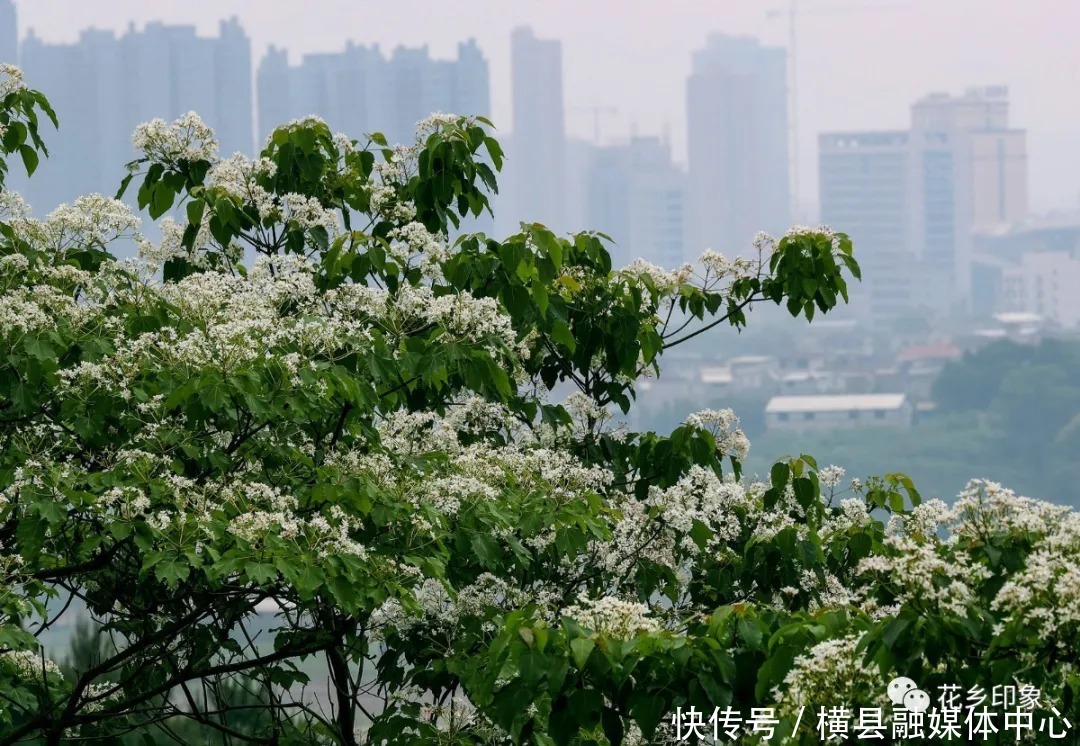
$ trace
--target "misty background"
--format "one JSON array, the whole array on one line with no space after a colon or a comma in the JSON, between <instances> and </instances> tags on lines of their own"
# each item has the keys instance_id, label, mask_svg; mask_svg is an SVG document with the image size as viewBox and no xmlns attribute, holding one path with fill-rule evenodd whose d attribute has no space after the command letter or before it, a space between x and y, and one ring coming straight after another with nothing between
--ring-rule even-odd
<instances>
[{"instance_id":1,"label":"misty background","mask_svg":"<svg viewBox=\"0 0 1080 746\"><path fill-rule=\"evenodd\" d=\"M612 235L617 265L638 257L669 267L694 259L707 247L732 255L746 252L756 230L783 233L791 224L823 222L852 235L864 276L849 305L808 326L776 309L755 309L746 332L704 335L669 358L661 380L644 383L630 416L636 428L669 430L695 409L731 406L751 439L750 471L764 472L776 457L804 452L847 468L849 477L904 470L928 497L952 498L972 476L992 478L1032 496L1080 506L1080 214L1080 102L1065 83L1080 66L1080 50L1067 32L1080 24L1076 0L730 0L715 3L477 0L465 10L414 0L382 5L332 0L302 6L281 1L0 0L0 60L20 62L30 84L49 95L61 119L60 133L44 133L52 154L32 180L12 179L41 215L89 190L113 194L131 157L130 134L137 122L196 110L217 129L224 153L255 153L274 126L313 113L355 138L378 129L394 140L409 139L414 122L435 110L490 116L509 156L494 204L496 216L468 227L504 236L522 220L539 221L558 231L596 229Z\"/></svg>"}]
</instances>

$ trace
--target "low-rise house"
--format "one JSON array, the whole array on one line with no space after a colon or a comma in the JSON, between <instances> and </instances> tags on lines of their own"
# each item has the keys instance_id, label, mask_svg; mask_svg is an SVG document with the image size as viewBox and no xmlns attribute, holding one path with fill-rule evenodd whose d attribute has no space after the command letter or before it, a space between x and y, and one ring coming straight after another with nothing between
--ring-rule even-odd
<instances>
[{"instance_id":1,"label":"low-rise house","mask_svg":"<svg viewBox=\"0 0 1080 746\"><path fill-rule=\"evenodd\" d=\"M901 393L884 394L777 396L769 400L765 410L766 428L770 430L791 430L832 429L867 426L881 426L903 428L910 427L912 420L912 407L906 396Z\"/></svg>"},{"instance_id":2,"label":"low-rise house","mask_svg":"<svg viewBox=\"0 0 1080 746\"><path fill-rule=\"evenodd\" d=\"M732 374L734 388L741 391L752 391L775 386L776 380L777 361L774 357L766 355L748 355L730 358L727 362L727 366Z\"/></svg>"},{"instance_id":3,"label":"low-rise house","mask_svg":"<svg viewBox=\"0 0 1080 746\"><path fill-rule=\"evenodd\" d=\"M715 366L711 367L703 367L699 369L699 377L700 383L711 391L727 391L732 387L734 380L732 373L731 368L726 366Z\"/></svg>"},{"instance_id":4,"label":"low-rise house","mask_svg":"<svg viewBox=\"0 0 1080 746\"><path fill-rule=\"evenodd\" d=\"M779 388L784 395L797 395L835 393L842 391L842 384L835 374L821 370L797 370L782 375L780 379Z\"/></svg>"}]
</instances>

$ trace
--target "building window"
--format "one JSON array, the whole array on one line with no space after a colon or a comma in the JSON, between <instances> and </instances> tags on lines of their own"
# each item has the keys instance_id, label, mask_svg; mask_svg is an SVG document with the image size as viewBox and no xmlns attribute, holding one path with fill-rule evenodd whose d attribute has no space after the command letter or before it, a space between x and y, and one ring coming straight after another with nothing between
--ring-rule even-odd
<instances>
[{"instance_id":1,"label":"building window","mask_svg":"<svg viewBox=\"0 0 1080 746\"><path fill-rule=\"evenodd\" d=\"M886 418L886 412L882 410L876 410L874 414L875 414L875 418L879 420L882 420Z\"/></svg>"},{"instance_id":2,"label":"building window","mask_svg":"<svg viewBox=\"0 0 1080 746\"><path fill-rule=\"evenodd\" d=\"M815 413L811 412L806 412L808 413L804 413L804 420L808 421L812 421L815 417Z\"/></svg>"},{"instance_id":3,"label":"building window","mask_svg":"<svg viewBox=\"0 0 1080 746\"><path fill-rule=\"evenodd\" d=\"M781 421L788 421L789 419L789 414L785 412L780 412L782 413L778 413L778 420Z\"/></svg>"},{"instance_id":4,"label":"building window","mask_svg":"<svg viewBox=\"0 0 1080 746\"><path fill-rule=\"evenodd\" d=\"M858 410L850 410L848 414L849 419L853 420L857 420L859 416L859 414Z\"/></svg>"}]
</instances>

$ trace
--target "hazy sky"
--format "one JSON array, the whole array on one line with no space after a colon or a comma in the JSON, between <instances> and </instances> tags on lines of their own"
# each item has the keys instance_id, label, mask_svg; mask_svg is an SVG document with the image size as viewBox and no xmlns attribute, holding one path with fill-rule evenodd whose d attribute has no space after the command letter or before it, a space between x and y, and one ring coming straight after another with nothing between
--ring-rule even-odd
<instances>
[{"instance_id":1,"label":"hazy sky","mask_svg":"<svg viewBox=\"0 0 1080 746\"><path fill-rule=\"evenodd\" d=\"M509 32L517 24L531 24L540 36L562 38L568 127L572 134L593 137L593 116L587 108L599 104L619 108L601 119L603 139L625 137L635 125L640 134L660 134L669 125L676 158L684 158L685 83L691 54L711 31L752 34L769 43L787 44L787 17L768 18L770 9L786 9L789 0L477 0L450 4L433 0L312 0L303 3L287 0L16 0L21 36L31 27L46 41L73 40L84 26L118 29L152 20L196 24L203 33L215 33L218 19L238 14L252 39L256 65L269 43L286 46L295 60L304 52L339 50L347 39L385 46L428 44L435 56L452 56L457 42L474 35L491 63L494 124L510 130ZM906 127L910 102L931 90L958 92L968 85L1003 84L1010 86L1013 125L1028 129L1032 208L1080 207L1080 97L1076 93L1080 51L1074 37L1080 25L1080 0L799 0L798 42L801 191L805 203L816 199L816 134L825 130Z\"/></svg>"}]
</instances>

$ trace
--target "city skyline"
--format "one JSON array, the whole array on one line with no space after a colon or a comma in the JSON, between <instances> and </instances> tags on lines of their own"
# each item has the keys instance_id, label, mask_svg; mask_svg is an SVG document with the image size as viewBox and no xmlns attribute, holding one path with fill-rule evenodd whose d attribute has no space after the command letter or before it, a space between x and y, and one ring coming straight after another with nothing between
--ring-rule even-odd
<instances>
[{"instance_id":1,"label":"city skyline","mask_svg":"<svg viewBox=\"0 0 1080 746\"><path fill-rule=\"evenodd\" d=\"M31 32L20 41L19 61L27 77L48 96L61 122L58 133L44 133L51 153L31 179L17 172L12 182L35 203L48 210L85 193L114 194L125 174L124 165L136 157L131 142L131 134L140 123L157 118L172 120L194 109L214 129L222 154L254 153L251 54L250 41L238 19L220 20L216 36L201 36L195 26L152 23L138 29L132 23L123 34L101 29L85 29L75 44L51 43Z\"/></svg>"},{"instance_id":2,"label":"city skyline","mask_svg":"<svg viewBox=\"0 0 1080 746\"><path fill-rule=\"evenodd\" d=\"M416 47L408 47L402 44L395 45L392 52L382 64L393 63L397 68L420 65L419 60L424 59L435 67L441 67L449 71L456 65L463 66L464 55L470 55L470 68L476 71L466 86L462 86L459 81L455 86L452 72L437 73L434 78L428 73L426 90L440 88L434 95L420 94L418 100L430 99L432 110L462 111L475 109L478 114L492 118L491 85L490 65L483 49L478 46L475 37L469 37L467 41L457 41L456 59L443 59L432 55L430 45L426 44ZM303 54L296 60L290 60L289 50L270 45L260 57L249 41L249 62L253 74L252 89L258 91L264 66L276 66L284 74L295 76L297 82L305 81L311 82L311 73L326 76L329 60L351 58L353 62L343 63L356 65L356 59L366 56L382 60L384 56L377 43L368 47L347 40L342 51ZM252 106L253 128L256 146L265 135L266 121L277 123L317 110L328 113L327 119L333 119L324 106L316 105L308 107L304 106L305 101L326 103L326 91L321 98L310 90L300 97L300 102L282 100L272 103L263 102L264 96L255 94ZM408 130L404 123L395 121L402 118L400 108L386 97L367 91L369 108L381 101L388 102L389 116L379 118L387 120L380 122L365 122L364 128L380 129L389 135L407 136ZM600 114L609 114L617 112L617 108L604 106L574 107L566 104L564 95L560 100L561 116L553 113L548 117L558 116L563 133L552 136L575 140L575 133L569 123L572 118L572 112L584 110L593 113L594 132L600 132ZM673 139L671 127L663 127L663 137L666 142L676 143L670 147L675 165L693 171L690 159L680 160L676 154L678 140L689 138L693 126L691 121L692 117L688 115L686 133L676 132ZM605 138L598 141L594 138L582 138L594 145L627 146L642 134L636 127L623 136ZM782 54L786 53L784 47L769 47L753 37L728 37L724 34L712 33L703 45L706 50L715 38L739 38L744 45L760 45L763 49L773 49ZM176 27L159 21L150 22L136 33L136 23L129 21L125 35L143 34L149 30ZM22 41L28 41L35 47L61 47L65 44L52 43L42 38L31 27ZM102 31L96 27L82 29L78 41L97 38L108 38L112 32ZM9 13L17 6L14 0L0 0L0 21L10 20ZM703 49L688 52L693 64L687 80L691 84L697 73L693 66L698 65ZM471 99L466 95L464 108L452 106L461 100L461 90L471 87L480 91ZM791 220L813 219L799 209L800 205L792 205ZM784 158L789 159L793 156L787 146L774 137L772 141L776 143L774 150L784 149ZM0 37L0 49L11 48L10 33L2 33ZM774 231L786 220L764 220L761 224ZM186 34L198 36L198 28L193 25L181 24ZM816 184L820 183L816 169L804 169L804 174L813 178ZM243 24L234 18L227 22L233 25L242 33L246 34ZM511 117L511 129L502 129L502 135L510 144L513 131ZM422 105L411 112L414 119L422 118L421 110L427 109ZM562 49L561 40L549 40L556 45L561 63ZM936 90L922 97L947 96L948 94ZM566 78L566 72L559 66L560 83ZM645 136L660 136L660 132L644 131ZM1034 178L1032 191L1038 192L1038 179ZM820 132L814 134L815 142L820 143ZM816 213L820 218L820 201L818 201ZM776 196L778 200L784 198L778 189ZM280 86L270 88L280 94ZM789 112L785 110L781 116L789 117ZM513 76L513 59L511 59L511 76ZM535 38L535 32L528 26L529 31ZM854 126L844 130L855 131ZM405 78L398 82L409 83ZM316 84L307 88L319 88ZM224 18L219 24L227 23ZM1035 205L1036 213L1041 210ZM369 73L367 77L377 77ZM560 220L552 220L555 225ZM417 77L416 84L421 82ZM795 185L789 184L789 189Z\"/></svg>"},{"instance_id":3,"label":"city skyline","mask_svg":"<svg viewBox=\"0 0 1080 746\"><path fill-rule=\"evenodd\" d=\"M412 48L398 46L388 56L376 45L368 47L347 43L342 51L304 55L296 64L290 64L286 50L272 46L256 64L256 145L268 136L273 127L315 113L324 118L332 128L358 137L367 132L380 131L392 142L410 141L416 123L433 112L458 112L490 117L489 71L487 61L473 38L458 44L456 57L452 59L433 59L427 46Z\"/></svg>"},{"instance_id":4,"label":"city skyline","mask_svg":"<svg viewBox=\"0 0 1080 746\"><path fill-rule=\"evenodd\" d=\"M669 129L600 142L568 132L563 41L539 36L531 26L512 29L510 62L514 96L510 135L501 132L511 166L502 177L495 219L468 220L465 230L513 233L519 221L541 222L561 233L597 228L616 240L610 251L618 266L638 258L666 267L694 260L703 249L743 252L759 230L778 236L801 216L791 201L789 50L750 37L714 33L689 53L692 69L686 79L688 164L675 162ZM492 68L474 37L458 41L455 57L433 57L430 46L384 48L347 43L338 51L306 54L292 61L287 50L272 46L258 59L239 19L220 21L217 37L200 36L195 26L153 22L138 30L133 22L124 34L84 28L75 44L49 44L30 31L19 54L31 74L45 79L59 109L80 111L84 127L59 137L59 152L76 148L92 153L71 174L47 173L29 186L31 200L52 204L89 191L111 191L104 181L125 159L127 132L139 122L158 116L172 118L194 108L219 128L223 153L254 153L274 125L315 113L336 129L359 136L380 129L393 142L409 141L414 123L434 111L467 112L490 117ZM1008 86L967 87L962 94L928 91L909 104L909 128L819 132L818 160L810 170L820 182L820 221L853 235L871 281L851 290L856 302L844 311L876 323L915 312L941 318L971 310L973 271L986 272L984 258L972 255L976 233L1014 224L1029 216L1027 129L1011 126ZM1031 293L1021 289L1059 268L1041 260L1003 271L996 284L1011 282L1012 298ZM167 85L154 87L140 69L166 71ZM595 106L595 127L606 109ZM10 0L0 0L0 12L12 7ZM215 80L205 91L196 81Z\"/></svg>"},{"instance_id":5,"label":"city skyline","mask_svg":"<svg viewBox=\"0 0 1080 746\"><path fill-rule=\"evenodd\" d=\"M674 159L685 164L685 78L690 69L690 50L701 46L710 32L755 36L768 45L787 45L788 33L786 16L770 17L770 11L786 8L782 0L708 5L682 0L661 7L639 2L626 5L615 15L600 0L556 0L543 4L478 0L465 15L411 0L403 0L375 17L342 0L325 0L296 20L293 6L272 0L255 4L241 0L221 0L208 9L204 3L163 0L150 4L124 0L106 0L86 6L55 0L19 1L21 35L31 25L46 40L73 40L81 28L93 26L123 30L131 19L140 24L155 18L172 23L196 23L201 33L213 33L217 18L240 13L258 61L270 44L287 44L294 61L303 53L340 50L348 39L364 44L420 46L429 42L434 57L450 57L459 41L474 35L492 67L492 116L502 135L510 132L510 30L519 24L531 25L539 38L561 38L565 52L568 135L590 139L595 128L590 106L609 103L620 111L601 119L603 140L628 140L636 121L638 134L659 134L669 125ZM1039 212L1057 208L1075 209L1080 189L1070 164L1080 161L1080 107L1061 93L1052 70L1080 68L1080 53L1059 30L1080 24L1080 6L1070 0L1041 0L1028 4L983 0L848 0L800 0L798 61L801 193L805 206L816 207L817 179L811 167L816 160L817 132L842 130L895 129L906 127L909 103L931 91L957 91L973 85L1007 84L1013 92L1014 118L1029 129L1032 207ZM571 13L576 20L571 26L564 22Z\"/></svg>"}]
</instances>

